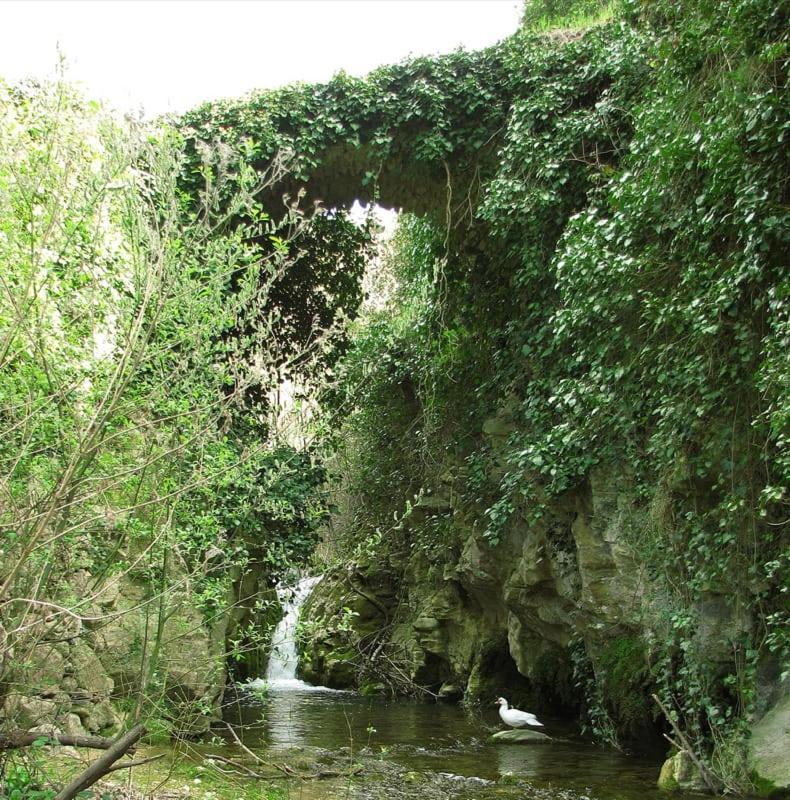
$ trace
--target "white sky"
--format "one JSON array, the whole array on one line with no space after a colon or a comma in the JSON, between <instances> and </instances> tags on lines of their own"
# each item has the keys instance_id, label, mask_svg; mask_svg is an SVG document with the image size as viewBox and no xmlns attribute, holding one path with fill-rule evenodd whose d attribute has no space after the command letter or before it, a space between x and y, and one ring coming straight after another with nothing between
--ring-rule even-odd
<instances>
[{"instance_id":1,"label":"white sky","mask_svg":"<svg viewBox=\"0 0 790 800\"><path fill-rule=\"evenodd\" d=\"M243 94L252 89L273 87L299 80L312 82L327 80L340 69L359 76L380 65L398 61L408 56L448 52L461 45L474 50L493 43L516 31L521 0L0 0L0 76L12 84L26 77L46 77L53 73L58 45L67 59L69 78L83 84L91 97L107 100L119 110L136 112L142 108L147 116L184 110L206 100Z\"/></svg>"}]
</instances>

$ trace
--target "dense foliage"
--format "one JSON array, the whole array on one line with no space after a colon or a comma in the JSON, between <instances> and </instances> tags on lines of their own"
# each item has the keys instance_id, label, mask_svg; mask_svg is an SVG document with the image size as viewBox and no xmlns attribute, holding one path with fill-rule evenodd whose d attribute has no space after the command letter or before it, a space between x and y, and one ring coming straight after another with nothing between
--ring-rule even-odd
<instances>
[{"instance_id":1,"label":"dense foliage","mask_svg":"<svg viewBox=\"0 0 790 800\"><path fill-rule=\"evenodd\" d=\"M320 394L338 451L333 468L344 534L338 553L399 575L416 549L440 571L455 535L446 516L411 512L442 484L452 486L483 545L496 549L516 523L537 526L570 492L583 490L595 469L614 466L628 479L637 506L659 511L660 523L630 533L651 590L644 624L607 653L588 653L578 640L569 656L589 721L604 737L626 734L650 714L644 691L656 690L723 789L748 790L744 754L747 723L759 706L758 676L787 670L788 355L787 8L775 0L602 3L539 0L527 6L520 32L489 50L410 60L359 79L340 74L323 86L300 85L200 107L169 128L145 132L119 125L62 85L2 90L0 142L0 385L0 471L3 599L0 624L22 658L51 627L80 612L67 579L79 564L98 576L140 574L157 602L161 635L170 578L189 576L189 597L210 621L227 613L230 581L256 561L275 575L308 557L325 514L323 466L316 453L272 436L272 392L287 378ZM345 212L357 197L405 207L362 316L360 279L372 252L372 223L356 226ZM744 621L725 660L711 665L698 645L700 605L723 596ZM495 455L481 429L497 412L514 423ZM152 662L142 694L163 680ZM582 20L593 27L535 31ZM243 630L235 640L243 649L255 633Z\"/></svg>"},{"instance_id":2,"label":"dense foliage","mask_svg":"<svg viewBox=\"0 0 790 800\"><path fill-rule=\"evenodd\" d=\"M756 675L786 661L787 390L787 12L769 0L744 0L733 4L696 2L628 7L617 19L569 41L537 38L526 29L510 42L503 56L514 96L493 168L483 159L480 200L463 226L448 230L444 209L430 219L404 219L388 263L399 286L388 309L369 315L345 364L346 401L356 409L348 427L345 469L353 553L368 536L396 560L417 546L439 558L453 540L442 516L404 525L415 497L438 490L460 459L467 463L459 487L493 547L516 519L538 522L567 491L583 485L592 468L615 464L632 478L637 499L665 509L663 525L639 532L633 542L660 597L647 626L650 679L700 753L728 788L744 788L743 736L749 715L759 708ZM726 666L708 663L696 640L699 604L714 596L728 597L746 618ZM507 409L517 424L506 445L506 470L496 470L479 432L484 417L496 409ZM603 734L618 703L604 686L590 692L592 720Z\"/></svg>"},{"instance_id":3,"label":"dense foliage","mask_svg":"<svg viewBox=\"0 0 790 800\"><path fill-rule=\"evenodd\" d=\"M305 224L298 214L273 221L252 197L262 177L243 163L236 168L234 196L206 190L199 206L178 185L185 164L182 137L171 129L144 130L118 122L61 82L0 89L0 476L0 595L0 703L31 689L27 682L45 643L73 638L74 625L83 641L93 641L84 621L100 627L116 617L102 612L102 593L136 582L144 587L140 605L151 618L142 647L147 658L136 703L147 714L211 714L212 708L181 709L159 704L168 680L160 646L168 620L184 602L201 610L208 625L227 613L232 585L254 559L269 581L309 556L326 509L318 491L324 471L312 454L272 435L269 401L251 404L250 397L269 397L282 377L281 363L298 361L306 372L320 357L332 335L314 323L307 338L284 341L276 335L281 318L268 302L268 291L304 258L302 244L291 246L282 231L297 239ZM224 225L229 210L256 223ZM88 575L90 591L78 593L79 575ZM320 255L320 236L310 244Z\"/></svg>"}]
</instances>

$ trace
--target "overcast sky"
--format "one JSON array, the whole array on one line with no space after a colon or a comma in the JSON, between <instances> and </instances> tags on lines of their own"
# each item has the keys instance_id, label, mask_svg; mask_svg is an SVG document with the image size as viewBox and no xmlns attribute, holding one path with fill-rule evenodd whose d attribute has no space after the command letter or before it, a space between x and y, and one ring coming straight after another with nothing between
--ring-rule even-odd
<instances>
[{"instance_id":1,"label":"overcast sky","mask_svg":"<svg viewBox=\"0 0 790 800\"><path fill-rule=\"evenodd\" d=\"M460 46L473 50L493 43L516 30L521 0L0 0L0 76L12 83L27 77L52 75L58 46L67 59L69 77L83 84L91 96L107 100L121 111L144 111L146 116L182 111L204 100L243 94L251 89L273 87L296 81L324 81L341 69L358 76L376 67L408 56L448 52Z\"/></svg>"}]
</instances>

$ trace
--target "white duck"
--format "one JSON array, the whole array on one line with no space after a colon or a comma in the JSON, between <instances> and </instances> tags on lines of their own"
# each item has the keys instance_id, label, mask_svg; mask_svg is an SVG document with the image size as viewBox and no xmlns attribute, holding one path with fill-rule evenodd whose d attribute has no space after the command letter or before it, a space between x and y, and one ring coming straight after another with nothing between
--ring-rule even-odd
<instances>
[{"instance_id":1,"label":"white duck","mask_svg":"<svg viewBox=\"0 0 790 800\"><path fill-rule=\"evenodd\" d=\"M500 697L494 703L499 706L499 713L500 717L504 723L512 727L517 728L523 727L526 725L540 727L544 727L532 713L526 712L516 709L510 709L506 699Z\"/></svg>"}]
</instances>

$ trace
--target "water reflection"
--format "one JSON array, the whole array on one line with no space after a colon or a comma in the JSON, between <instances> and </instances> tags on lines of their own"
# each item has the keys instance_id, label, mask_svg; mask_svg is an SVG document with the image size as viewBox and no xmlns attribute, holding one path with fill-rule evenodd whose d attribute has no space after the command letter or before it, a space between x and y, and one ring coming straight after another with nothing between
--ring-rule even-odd
<instances>
[{"instance_id":1,"label":"water reflection","mask_svg":"<svg viewBox=\"0 0 790 800\"><path fill-rule=\"evenodd\" d=\"M492 744L489 737L492 729L500 727L494 709L478 720L470 719L458 706L367 698L344 692L314 691L273 691L260 703L248 699L230 706L230 721L246 725L242 735L247 746L281 749L302 746L333 750L352 746L355 752L366 747L372 753L412 770L437 773L444 772L493 780L509 772L543 786L573 789L613 800L648 800L662 796L654 789L659 763L654 759L640 759L567 738L559 725L547 720L547 729L561 740L529 744Z\"/></svg>"},{"instance_id":2,"label":"water reflection","mask_svg":"<svg viewBox=\"0 0 790 800\"><path fill-rule=\"evenodd\" d=\"M477 733L460 710L454 707L359 697L353 693L314 689L310 690L274 691L260 703L250 698L229 706L229 720L244 725L245 743L252 745L281 746L302 745L332 749L347 746L375 748L409 745L417 747L447 745L460 735L470 738Z\"/></svg>"}]
</instances>

